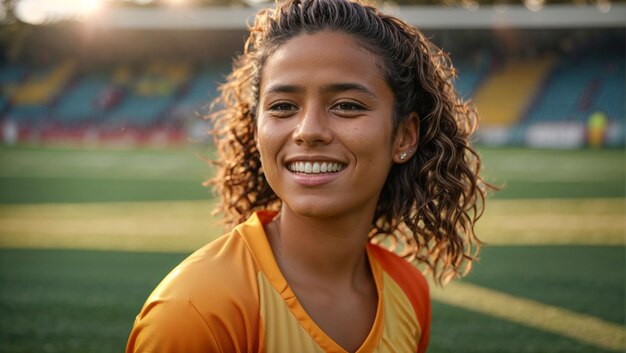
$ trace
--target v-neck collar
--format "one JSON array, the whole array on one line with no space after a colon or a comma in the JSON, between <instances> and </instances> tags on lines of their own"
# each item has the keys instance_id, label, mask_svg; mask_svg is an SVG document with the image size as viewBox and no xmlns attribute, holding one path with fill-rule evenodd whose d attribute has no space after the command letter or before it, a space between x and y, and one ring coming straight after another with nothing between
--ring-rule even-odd
<instances>
[{"instance_id":1,"label":"v-neck collar","mask_svg":"<svg viewBox=\"0 0 626 353\"><path fill-rule=\"evenodd\" d=\"M261 270L274 288L280 295L298 322L311 336L321 348L328 352L347 352L321 329L304 309L284 277L275 259L266 234L262 225L269 223L277 214L276 212L260 211L254 213L247 221L236 227L236 231L242 236ZM370 245L366 245L366 251L371 272L374 278L378 296L376 314L375 319L368 335L356 353L372 352L376 347L382 335L384 325L383 300L383 271L375 257L371 252Z\"/></svg>"}]
</instances>

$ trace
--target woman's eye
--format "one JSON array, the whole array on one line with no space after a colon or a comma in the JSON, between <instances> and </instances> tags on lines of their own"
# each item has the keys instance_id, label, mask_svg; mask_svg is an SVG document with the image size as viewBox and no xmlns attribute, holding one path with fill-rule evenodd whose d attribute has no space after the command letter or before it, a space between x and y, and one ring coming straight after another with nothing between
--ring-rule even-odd
<instances>
[{"instance_id":1,"label":"woman's eye","mask_svg":"<svg viewBox=\"0 0 626 353\"><path fill-rule=\"evenodd\" d=\"M362 111L366 108L359 104L351 102L341 102L337 104L336 103L335 107L340 110L347 111Z\"/></svg>"},{"instance_id":2,"label":"woman's eye","mask_svg":"<svg viewBox=\"0 0 626 353\"><path fill-rule=\"evenodd\" d=\"M284 102L279 102L281 103L272 104L269 108L270 110L277 111L290 111L298 109L293 104Z\"/></svg>"}]
</instances>

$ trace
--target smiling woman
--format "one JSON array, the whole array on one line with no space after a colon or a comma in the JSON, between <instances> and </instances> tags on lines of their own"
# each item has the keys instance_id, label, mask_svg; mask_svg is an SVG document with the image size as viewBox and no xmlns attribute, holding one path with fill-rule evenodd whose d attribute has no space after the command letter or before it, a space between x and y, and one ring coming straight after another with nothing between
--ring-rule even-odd
<instances>
[{"instance_id":1,"label":"smiling woman","mask_svg":"<svg viewBox=\"0 0 626 353\"><path fill-rule=\"evenodd\" d=\"M468 272L478 242L473 227L481 213L486 185L478 175L480 163L468 140L476 123L473 109L459 100L449 81L455 76L447 57L416 29L355 0L291 0L258 12L244 51L221 90L220 110L214 113L218 174L212 181L221 197L220 207L230 229L227 234L197 251L168 275L147 300L130 335L126 352L425 352L430 334L430 300L427 282L414 265L423 265L439 283ZM376 244L399 244L401 257Z\"/></svg>"},{"instance_id":2,"label":"smiling woman","mask_svg":"<svg viewBox=\"0 0 626 353\"><path fill-rule=\"evenodd\" d=\"M362 230L366 235L383 185L393 163L393 156L403 152L415 145L417 141L416 120L393 141L392 131L393 93L378 68L376 57L362 49L351 35L324 31L318 33L296 37L280 47L265 63L259 87L260 95L257 126L257 143L265 176L272 189L287 207L283 211L311 217L345 217L347 212L365 218L357 224L367 226ZM330 164L332 169L323 173L312 170ZM297 164L304 165L304 170L295 171Z\"/></svg>"}]
</instances>

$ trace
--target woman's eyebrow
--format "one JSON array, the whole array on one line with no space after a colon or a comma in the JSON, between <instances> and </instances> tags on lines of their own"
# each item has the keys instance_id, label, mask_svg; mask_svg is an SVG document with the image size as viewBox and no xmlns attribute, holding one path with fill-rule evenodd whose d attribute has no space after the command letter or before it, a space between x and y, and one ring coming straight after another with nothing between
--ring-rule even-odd
<instances>
[{"instance_id":1,"label":"woman's eyebrow","mask_svg":"<svg viewBox=\"0 0 626 353\"><path fill-rule=\"evenodd\" d=\"M335 83L327 84L319 88L319 92L322 94L327 93L335 93L349 91L356 91L364 93L373 97L374 98L378 98L373 92L363 85L356 83L348 82L346 83ZM305 89L301 86L286 84L276 84L269 87L265 90L264 94L281 93L292 93L299 94L304 93Z\"/></svg>"},{"instance_id":2,"label":"woman's eyebrow","mask_svg":"<svg viewBox=\"0 0 626 353\"><path fill-rule=\"evenodd\" d=\"M349 91L356 91L364 93L374 98L378 98L373 92L363 85L356 83L349 82L347 83L334 83L325 85L320 88L320 93L335 93Z\"/></svg>"},{"instance_id":3,"label":"woman's eyebrow","mask_svg":"<svg viewBox=\"0 0 626 353\"><path fill-rule=\"evenodd\" d=\"M284 84L278 84L270 86L266 89L264 93L266 94L279 93L302 93L305 91L303 87L294 85Z\"/></svg>"}]
</instances>

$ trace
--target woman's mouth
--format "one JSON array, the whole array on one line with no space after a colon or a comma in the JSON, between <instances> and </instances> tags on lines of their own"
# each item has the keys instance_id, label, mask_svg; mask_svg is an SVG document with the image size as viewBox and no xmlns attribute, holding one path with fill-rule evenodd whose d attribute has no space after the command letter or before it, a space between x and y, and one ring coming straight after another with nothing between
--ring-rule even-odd
<instances>
[{"instance_id":1,"label":"woman's mouth","mask_svg":"<svg viewBox=\"0 0 626 353\"><path fill-rule=\"evenodd\" d=\"M297 173L310 174L331 173L335 173L340 171L344 169L346 165L342 163L329 161L295 161L293 162L289 162L286 166L289 171Z\"/></svg>"}]
</instances>

